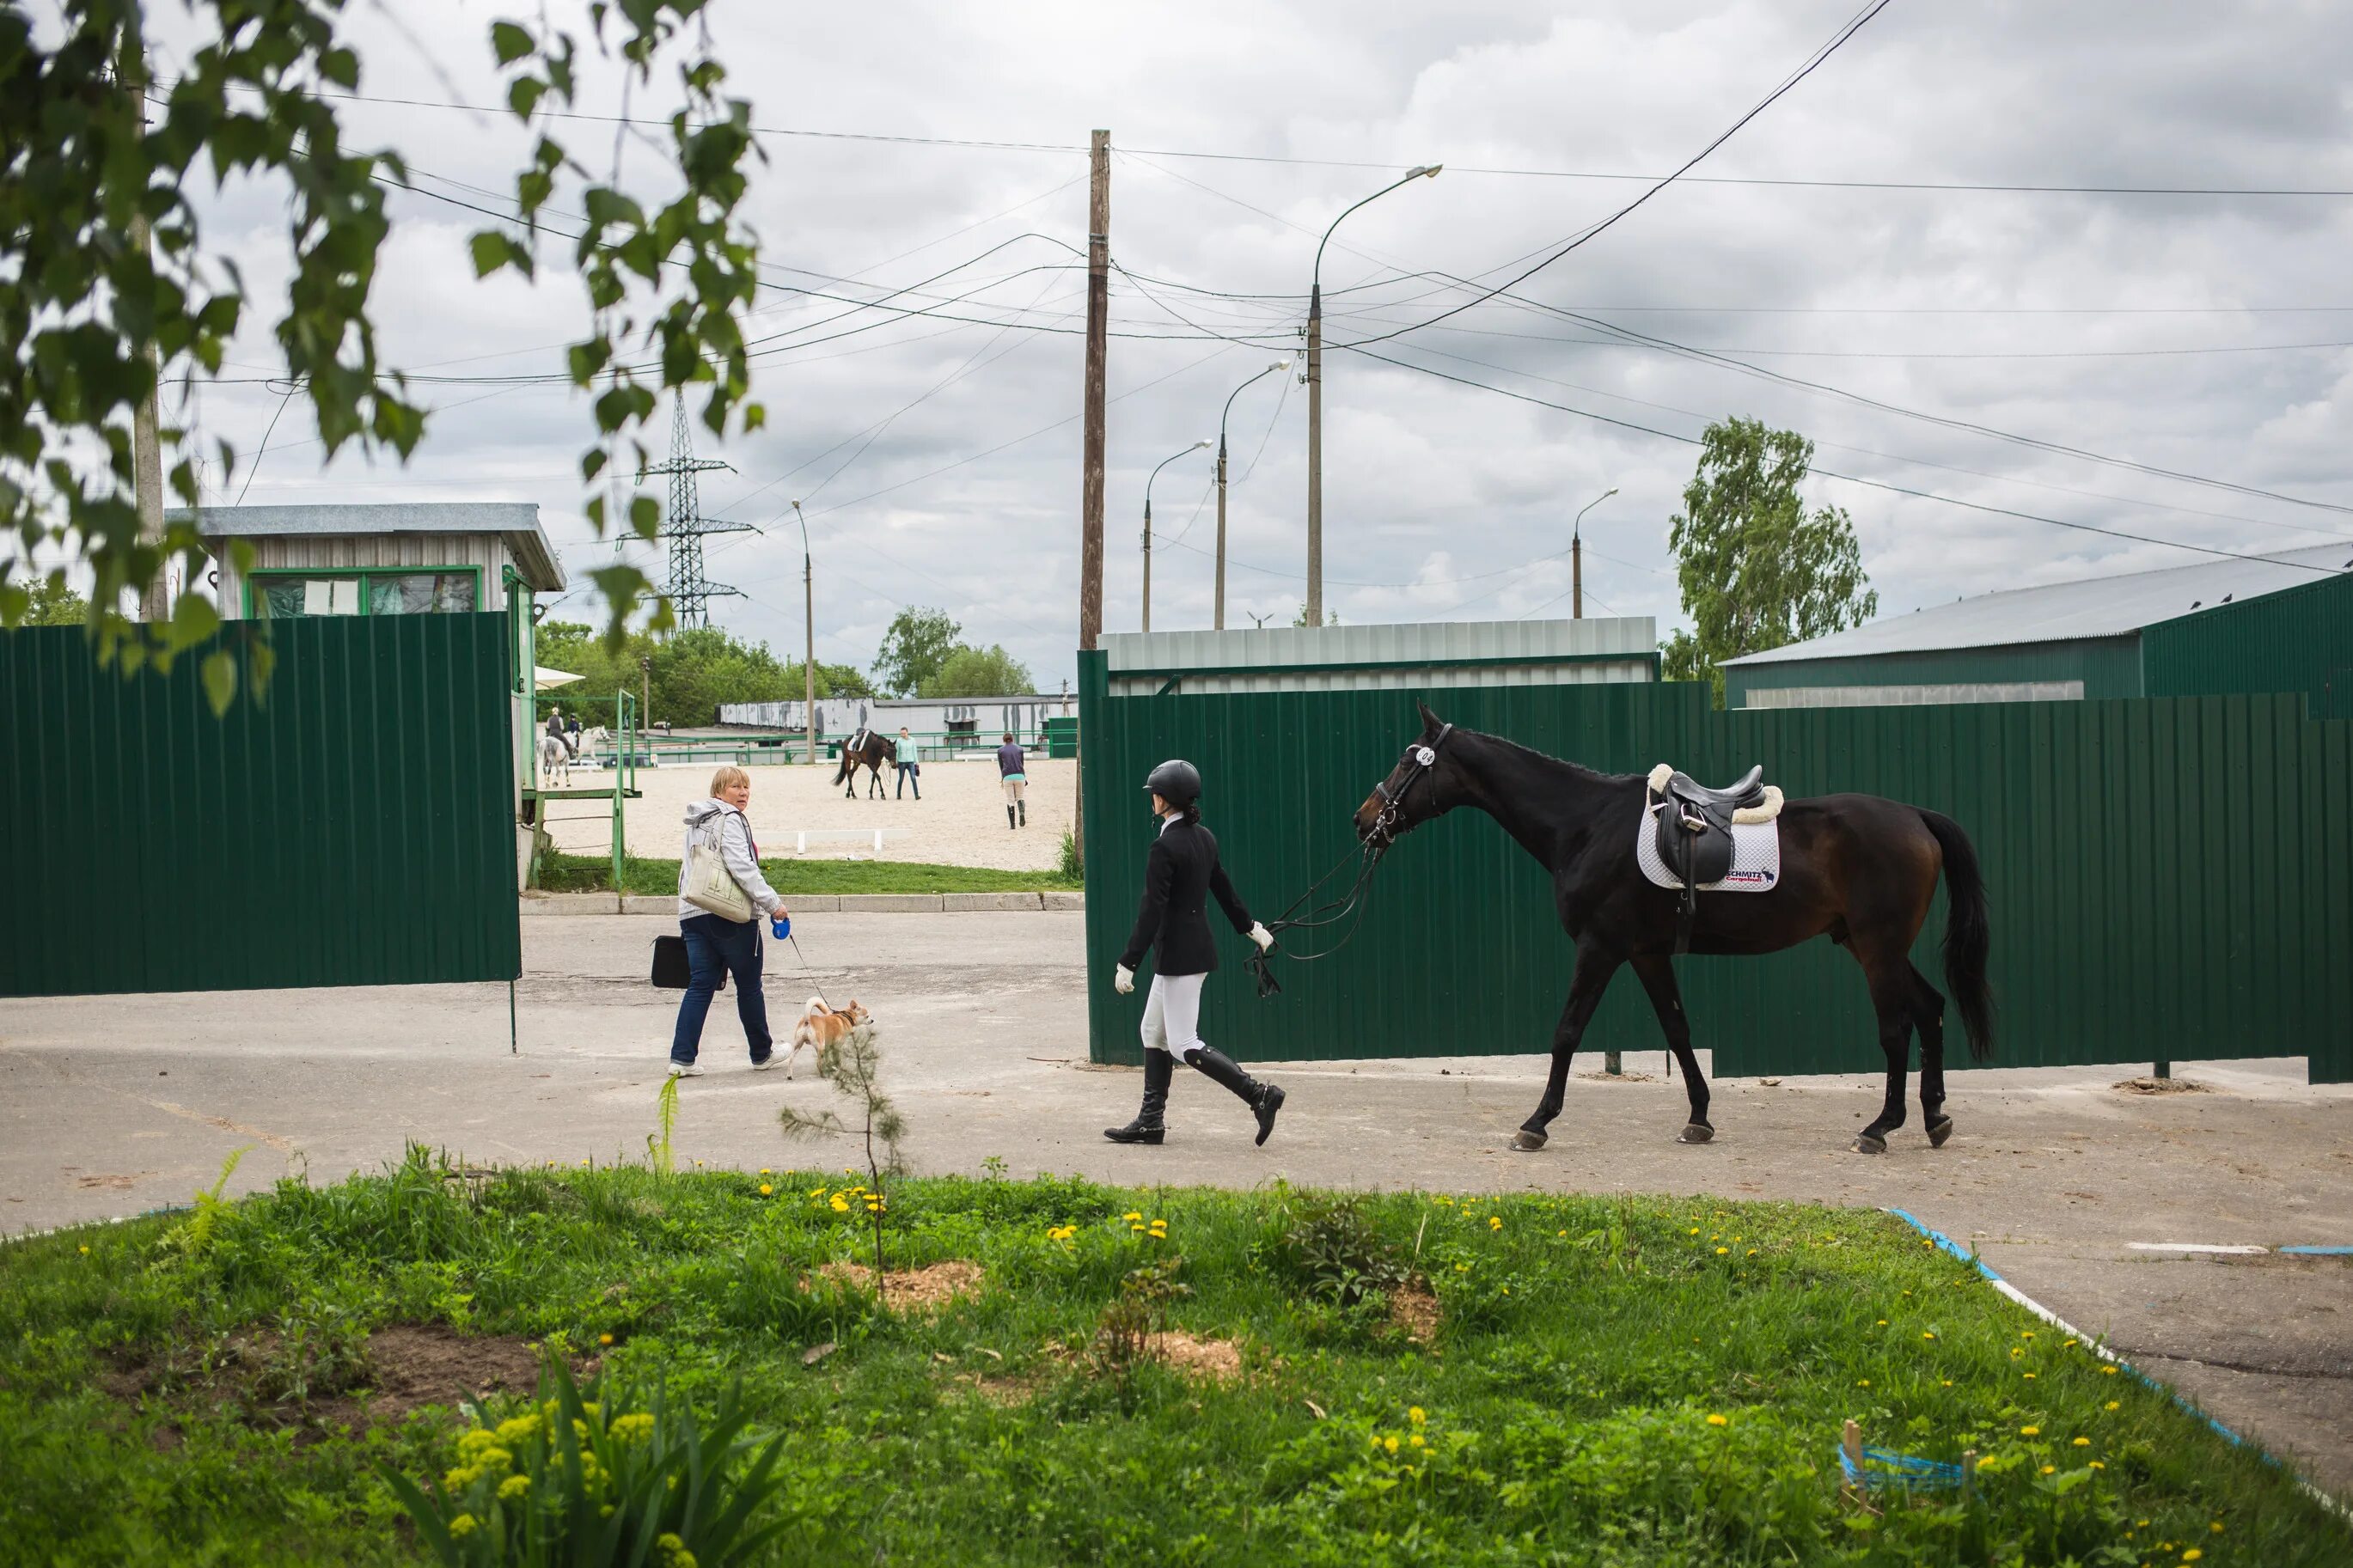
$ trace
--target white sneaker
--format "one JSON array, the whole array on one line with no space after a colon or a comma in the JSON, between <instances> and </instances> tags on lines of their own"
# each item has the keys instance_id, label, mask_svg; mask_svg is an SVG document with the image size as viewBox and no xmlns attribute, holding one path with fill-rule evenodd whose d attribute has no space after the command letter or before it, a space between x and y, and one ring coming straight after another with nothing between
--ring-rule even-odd
<instances>
[{"instance_id":1,"label":"white sneaker","mask_svg":"<svg viewBox=\"0 0 2353 1568\"><path fill-rule=\"evenodd\" d=\"M702 1076L704 1070L698 1063L689 1063L681 1064L672 1060L670 1066L670 1072L671 1077L681 1077Z\"/></svg>"},{"instance_id":2,"label":"white sneaker","mask_svg":"<svg viewBox=\"0 0 2353 1568\"><path fill-rule=\"evenodd\" d=\"M751 1069L756 1071L767 1071L781 1065L781 1060L778 1055L773 1052L767 1058L751 1063Z\"/></svg>"}]
</instances>

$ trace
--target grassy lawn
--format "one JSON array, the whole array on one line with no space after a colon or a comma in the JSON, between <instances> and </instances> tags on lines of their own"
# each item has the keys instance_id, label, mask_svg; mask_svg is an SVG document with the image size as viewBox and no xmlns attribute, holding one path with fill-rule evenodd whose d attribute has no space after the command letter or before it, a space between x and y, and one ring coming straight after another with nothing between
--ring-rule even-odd
<instances>
[{"instance_id":1,"label":"grassy lawn","mask_svg":"<svg viewBox=\"0 0 2353 1568\"><path fill-rule=\"evenodd\" d=\"M1057 871L1003 870L911 862L766 859L761 867L771 886L788 900L797 894L932 893L1052 890L1083 890L1083 880ZM556 854L543 866L542 889L557 892L611 891L611 858ZM629 857L624 863L628 894L674 894L678 886L680 860Z\"/></svg>"},{"instance_id":2,"label":"grassy lawn","mask_svg":"<svg viewBox=\"0 0 2353 1568\"><path fill-rule=\"evenodd\" d=\"M2274 1468L1996 1296L1971 1270L1877 1213L1698 1201L1388 1195L1341 1207L1300 1192L1124 1191L1072 1180L907 1180L891 1187L892 1267L970 1261L977 1285L932 1310L881 1310L860 1280L825 1275L871 1237L860 1176L617 1168L459 1172L419 1154L390 1173L318 1189L292 1180L250 1201L8 1244L0 1254L0 1556L47 1563L415 1563L426 1548L385 1476L520 1492L503 1510L557 1506L555 1482L498 1480L539 1427L528 1398L493 1394L480 1435L420 1395L549 1353L575 1358L612 1468L659 1448L678 1412L738 1406L781 1444L751 1521L777 1532L749 1561L797 1563L2053 1563L2343 1564L2353 1535ZM1988 1460L1971 1500L1842 1497L1835 1446L1849 1415L1873 1444L1949 1462L1971 1447ZM1201 1345L1206 1368L1128 1358L1106 1315L1134 1330L1155 1309ZM1374 1283L1402 1279L1401 1298L1434 1292L1434 1328L1404 1325ZM469 1512L470 1562L495 1543Z\"/></svg>"}]
</instances>

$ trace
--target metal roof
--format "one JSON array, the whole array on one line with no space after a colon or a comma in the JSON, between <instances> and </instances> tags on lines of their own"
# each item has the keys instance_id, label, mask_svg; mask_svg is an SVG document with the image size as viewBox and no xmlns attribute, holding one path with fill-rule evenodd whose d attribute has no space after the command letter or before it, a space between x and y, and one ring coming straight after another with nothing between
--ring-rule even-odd
<instances>
[{"instance_id":1,"label":"metal roof","mask_svg":"<svg viewBox=\"0 0 2353 1568\"><path fill-rule=\"evenodd\" d=\"M1197 694L1311 690L1409 689L1430 684L1433 672L1446 672L1440 684L1460 686L1537 685L1651 680L1656 656L1655 623L1650 616L1590 619L1416 623L1106 634L1102 639L1113 696L1149 694L1169 677L1181 676L1183 689Z\"/></svg>"},{"instance_id":2,"label":"metal roof","mask_svg":"<svg viewBox=\"0 0 2353 1568\"><path fill-rule=\"evenodd\" d=\"M2324 572L2338 571L2353 559L2353 539L2336 542L2250 559L2211 558L2183 566L1998 592L1879 620L1853 629L1725 661L1729 666L1749 666L1899 653L2115 637L2216 605L2227 596L2239 602L2321 580Z\"/></svg>"},{"instance_id":3,"label":"metal roof","mask_svg":"<svg viewBox=\"0 0 2353 1568\"><path fill-rule=\"evenodd\" d=\"M539 523L536 504L521 502L467 501L244 506L168 510L165 518L172 522L191 521L206 540L274 536L372 535L415 533L469 533L500 535L523 581L534 590L555 592L566 586L563 568Z\"/></svg>"}]
</instances>

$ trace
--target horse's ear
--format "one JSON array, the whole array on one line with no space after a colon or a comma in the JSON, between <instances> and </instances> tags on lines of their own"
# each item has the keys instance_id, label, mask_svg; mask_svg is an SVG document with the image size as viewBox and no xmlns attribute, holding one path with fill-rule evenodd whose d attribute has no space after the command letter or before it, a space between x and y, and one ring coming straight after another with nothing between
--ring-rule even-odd
<instances>
[{"instance_id":1,"label":"horse's ear","mask_svg":"<svg viewBox=\"0 0 2353 1568\"><path fill-rule=\"evenodd\" d=\"M1427 704L1418 701L1417 706L1419 713L1424 724L1426 732L1433 733L1443 728L1443 723Z\"/></svg>"}]
</instances>

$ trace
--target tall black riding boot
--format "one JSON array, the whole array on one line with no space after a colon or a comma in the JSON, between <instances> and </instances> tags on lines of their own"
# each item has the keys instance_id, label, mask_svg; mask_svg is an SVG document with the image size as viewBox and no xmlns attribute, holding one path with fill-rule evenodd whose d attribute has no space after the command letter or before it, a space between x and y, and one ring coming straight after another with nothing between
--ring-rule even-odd
<instances>
[{"instance_id":1,"label":"tall black riding boot","mask_svg":"<svg viewBox=\"0 0 2353 1568\"><path fill-rule=\"evenodd\" d=\"M1008 830L1017 829L1016 809L1013 805L1008 804L1006 808L1008 821Z\"/></svg>"},{"instance_id":2,"label":"tall black riding boot","mask_svg":"<svg viewBox=\"0 0 2353 1568\"><path fill-rule=\"evenodd\" d=\"M1019 826L1026 826L1026 799L1018 804L1019 817Z\"/></svg>"},{"instance_id":3,"label":"tall black riding boot","mask_svg":"<svg viewBox=\"0 0 2353 1568\"><path fill-rule=\"evenodd\" d=\"M1187 1062L1244 1100L1256 1115L1259 1130L1255 1142L1262 1146L1271 1133L1274 1121L1286 1098L1284 1090L1276 1085L1257 1081L1237 1063L1215 1047L1201 1045L1187 1052Z\"/></svg>"},{"instance_id":4,"label":"tall black riding boot","mask_svg":"<svg viewBox=\"0 0 2353 1568\"><path fill-rule=\"evenodd\" d=\"M1145 1052L1145 1088L1142 1106L1136 1117L1126 1126L1104 1130L1103 1136L1113 1142L1160 1145L1165 1133L1164 1112L1175 1065L1174 1058L1165 1050L1147 1048Z\"/></svg>"}]
</instances>

